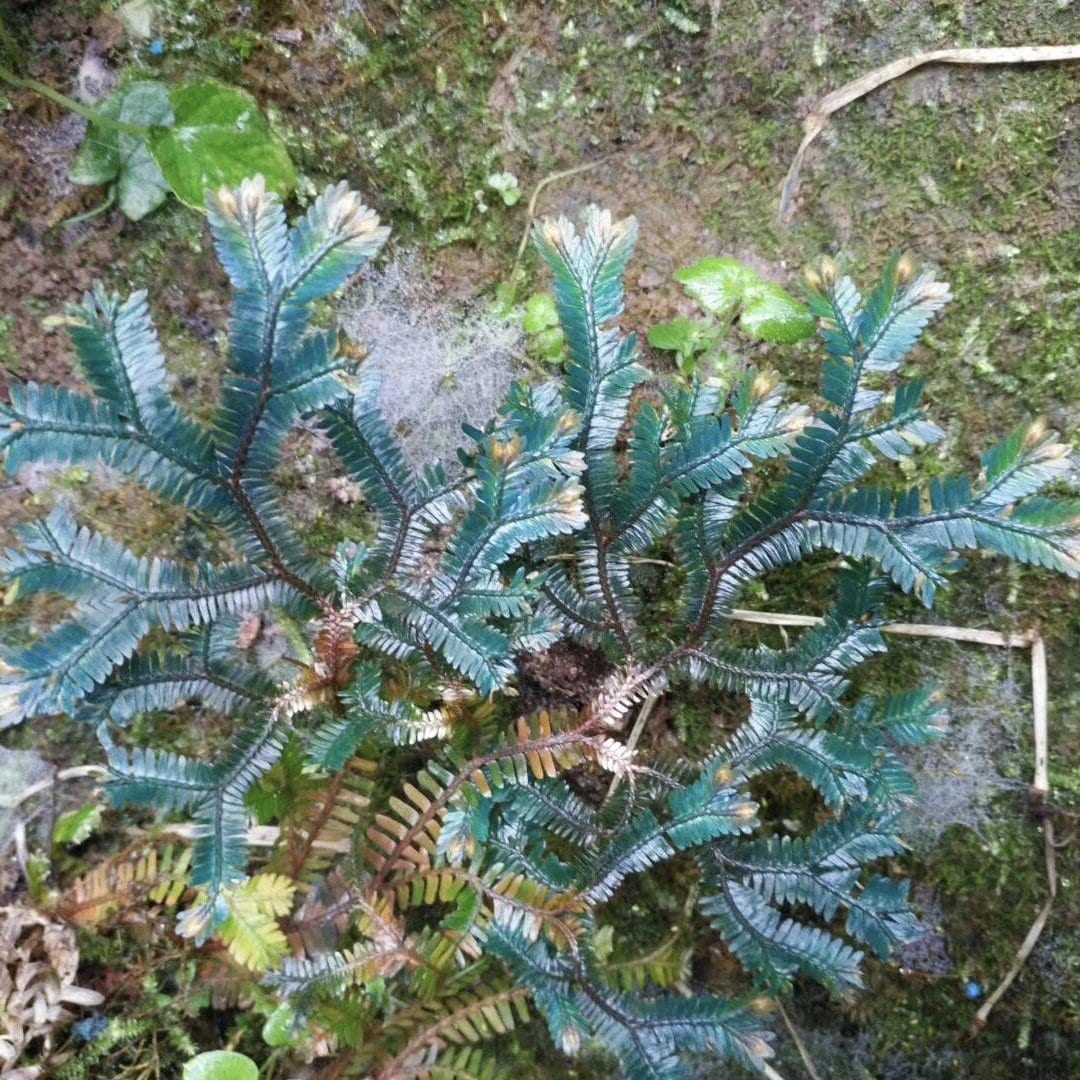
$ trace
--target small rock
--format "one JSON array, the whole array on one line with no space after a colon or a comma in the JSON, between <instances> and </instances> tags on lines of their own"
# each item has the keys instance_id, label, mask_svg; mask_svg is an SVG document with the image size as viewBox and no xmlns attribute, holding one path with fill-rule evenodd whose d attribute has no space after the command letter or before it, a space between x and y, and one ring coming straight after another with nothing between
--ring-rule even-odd
<instances>
[{"instance_id":1,"label":"small rock","mask_svg":"<svg viewBox=\"0 0 1080 1080\"><path fill-rule=\"evenodd\" d=\"M269 36L274 40L283 44L295 46L301 44L303 37L303 31L295 28L279 28L269 32Z\"/></svg>"},{"instance_id":2,"label":"small rock","mask_svg":"<svg viewBox=\"0 0 1080 1080\"><path fill-rule=\"evenodd\" d=\"M152 25L156 12L152 0L128 0L117 9L116 13L128 34L132 39L143 40L150 38L152 31Z\"/></svg>"},{"instance_id":3,"label":"small rock","mask_svg":"<svg viewBox=\"0 0 1080 1080\"><path fill-rule=\"evenodd\" d=\"M363 493L359 484L345 477L334 477L329 480L328 487L330 494L337 502L347 505L357 504L363 501Z\"/></svg>"},{"instance_id":4,"label":"small rock","mask_svg":"<svg viewBox=\"0 0 1080 1080\"><path fill-rule=\"evenodd\" d=\"M942 201L940 191L933 177L929 173L924 173L918 179L919 185L930 202L934 205L940 205Z\"/></svg>"},{"instance_id":5,"label":"small rock","mask_svg":"<svg viewBox=\"0 0 1080 1080\"><path fill-rule=\"evenodd\" d=\"M86 104L93 104L106 96L116 84L116 75L105 63L100 45L96 40L92 39L88 42L76 76L72 95L78 100Z\"/></svg>"}]
</instances>

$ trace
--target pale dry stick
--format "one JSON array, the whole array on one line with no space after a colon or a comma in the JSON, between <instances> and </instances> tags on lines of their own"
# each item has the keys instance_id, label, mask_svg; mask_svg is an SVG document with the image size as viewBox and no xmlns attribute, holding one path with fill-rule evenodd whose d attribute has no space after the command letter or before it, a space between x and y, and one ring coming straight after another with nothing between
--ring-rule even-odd
<instances>
[{"instance_id":1,"label":"pale dry stick","mask_svg":"<svg viewBox=\"0 0 1080 1080\"><path fill-rule=\"evenodd\" d=\"M906 636L925 637L1011 648L1032 648L1038 639L1037 633L1033 631L1022 633L1004 633L996 631L936 624L891 623L881 626L882 632ZM824 624L822 617L741 609L734 609L731 616L735 621L767 625L808 627Z\"/></svg>"},{"instance_id":2,"label":"pale dry stick","mask_svg":"<svg viewBox=\"0 0 1080 1080\"><path fill-rule=\"evenodd\" d=\"M72 780L95 776L102 777L106 775L107 771L102 765L92 765L76 766L60 770L53 775L35 783L19 792L10 803L0 799L0 806L13 810L36 795L50 789L58 783Z\"/></svg>"},{"instance_id":3,"label":"pale dry stick","mask_svg":"<svg viewBox=\"0 0 1080 1080\"><path fill-rule=\"evenodd\" d=\"M779 207L779 218L782 223L789 221L802 164L809 147L825 128L831 115L883 85L919 67L935 63L984 66L1041 63L1080 60L1080 43L1060 46L1027 46L992 48L965 48L936 50L903 57L864 74L821 98L804 122L804 135L782 186Z\"/></svg>"},{"instance_id":4,"label":"pale dry stick","mask_svg":"<svg viewBox=\"0 0 1080 1080\"><path fill-rule=\"evenodd\" d=\"M517 251L509 279L513 280L527 246L539 196L551 184L567 179L579 174L595 169L608 162L608 157L599 160L578 165L568 169L554 172L547 175L540 180L534 188L527 206L526 224Z\"/></svg>"},{"instance_id":5,"label":"pale dry stick","mask_svg":"<svg viewBox=\"0 0 1080 1080\"><path fill-rule=\"evenodd\" d=\"M277 843L281 835L281 829L277 826L251 826L246 830L245 839L247 845L254 848L271 848ZM191 842L200 837L199 827L191 823L165 825L161 833L186 842ZM314 849L340 854L348 854L352 849L351 841L347 838L339 840L314 840L311 845Z\"/></svg>"},{"instance_id":6,"label":"pale dry stick","mask_svg":"<svg viewBox=\"0 0 1080 1080\"><path fill-rule=\"evenodd\" d=\"M1018 950L1010 968L998 986L977 1011L973 1027L976 1031L984 1027L990 1012L1009 988L1022 969L1042 934L1054 904L1057 891L1056 850L1053 826L1050 819L1044 819L1043 824L1044 840L1047 876L1050 892L1048 897Z\"/></svg>"},{"instance_id":7,"label":"pale dry stick","mask_svg":"<svg viewBox=\"0 0 1080 1080\"><path fill-rule=\"evenodd\" d=\"M976 1014L974 1026L977 1031L984 1026L991 1011L1019 974L1036 945L1045 927L1056 899L1058 883L1056 868L1056 844L1052 819L1046 816L1042 822L1046 871L1048 886L1048 897L1020 946L1010 968L995 990L988 997ZM1031 649L1033 710L1034 714L1034 774L1031 793L1038 799L1049 793L1048 757L1048 675L1045 643L1036 634Z\"/></svg>"},{"instance_id":8,"label":"pale dry stick","mask_svg":"<svg viewBox=\"0 0 1080 1080\"><path fill-rule=\"evenodd\" d=\"M781 1000L777 997L776 1004L779 1012L785 1024L811 1080L822 1080L808 1051L797 1029Z\"/></svg>"},{"instance_id":9,"label":"pale dry stick","mask_svg":"<svg viewBox=\"0 0 1080 1080\"><path fill-rule=\"evenodd\" d=\"M1031 662L1034 723L1034 763L1033 794L1044 798L1049 792L1048 759L1048 676L1045 643L1037 635L1032 642Z\"/></svg>"}]
</instances>

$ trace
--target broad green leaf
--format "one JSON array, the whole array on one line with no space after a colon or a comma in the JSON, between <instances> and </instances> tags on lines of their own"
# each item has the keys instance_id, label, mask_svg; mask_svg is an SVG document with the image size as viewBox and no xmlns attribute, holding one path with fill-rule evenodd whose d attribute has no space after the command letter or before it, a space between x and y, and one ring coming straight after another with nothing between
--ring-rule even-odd
<instances>
[{"instance_id":1,"label":"broad green leaf","mask_svg":"<svg viewBox=\"0 0 1080 1080\"><path fill-rule=\"evenodd\" d=\"M262 1038L267 1045L275 1048L290 1045L298 1039L303 1033L303 1025L297 1026L297 1018L296 1009L287 1001L283 1001L267 1018L262 1029Z\"/></svg>"},{"instance_id":2,"label":"broad green leaf","mask_svg":"<svg viewBox=\"0 0 1080 1080\"><path fill-rule=\"evenodd\" d=\"M258 1067L250 1058L243 1054L229 1051L212 1051L197 1055L186 1063L183 1070L183 1080L258 1080Z\"/></svg>"},{"instance_id":3,"label":"broad green leaf","mask_svg":"<svg viewBox=\"0 0 1080 1080\"><path fill-rule=\"evenodd\" d=\"M132 220L138 220L158 207L168 195L168 187L147 146L145 138L121 132L118 136L120 167L117 191L118 203L122 211ZM173 116L165 85L155 82L142 82L129 85L121 103L119 118L121 122L149 127L172 124Z\"/></svg>"},{"instance_id":4,"label":"broad green leaf","mask_svg":"<svg viewBox=\"0 0 1080 1080\"><path fill-rule=\"evenodd\" d=\"M739 318L739 326L747 335L758 340L781 343L789 343L801 340L813 334L815 323L807 308L778 286L763 282L747 291Z\"/></svg>"},{"instance_id":5,"label":"broad green leaf","mask_svg":"<svg viewBox=\"0 0 1080 1080\"><path fill-rule=\"evenodd\" d=\"M68 169L68 178L72 183L80 185L98 185L108 183L117 177L120 167L118 143L119 133L114 129L91 123ZM118 120L121 99L120 92L115 92L97 106L96 110L104 119Z\"/></svg>"},{"instance_id":6,"label":"broad green leaf","mask_svg":"<svg viewBox=\"0 0 1080 1080\"><path fill-rule=\"evenodd\" d=\"M558 362L562 359L565 343L565 336L561 328L554 300L550 293L540 292L530 297L526 303L522 327L529 337L528 346L530 354L546 362Z\"/></svg>"},{"instance_id":7,"label":"broad green leaf","mask_svg":"<svg viewBox=\"0 0 1080 1080\"><path fill-rule=\"evenodd\" d=\"M536 335L533 343L535 354L546 361L558 361L562 354L565 338L560 328L553 327L542 331Z\"/></svg>"},{"instance_id":8,"label":"broad green leaf","mask_svg":"<svg viewBox=\"0 0 1080 1080\"><path fill-rule=\"evenodd\" d=\"M704 258L694 265L674 271L673 277L683 285L688 293L710 313L730 318L745 296L747 291L760 283L761 279L755 272L737 260L729 258Z\"/></svg>"},{"instance_id":9,"label":"broad green leaf","mask_svg":"<svg viewBox=\"0 0 1080 1080\"><path fill-rule=\"evenodd\" d=\"M740 328L755 340L789 343L810 336L814 331L814 321L807 308L778 286L764 280L748 267L733 258L707 258L692 266L675 271L674 276L707 311L729 321L738 312Z\"/></svg>"},{"instance_id":10,"label":"broad green leaf","mask_svg":"<svg viewBox=\"0 0 1080 1080\"><path fill-rule=\"evenodd\" d=\"M148 138L149 149L167 182L180 200L197 209L204 209L206 191L238 184L245 178L261 174L269 190L285 196L295 187L295 169L282 142L273 134L253 97L246 92L212 80L201 80L170 89L169 97L175 115L172 127L155 129Z\"/></svg>"},{"instance_id":11,"label":"broad green leaf","mask_svg":"<svg viewBox=\"0 0 1080 1080\"><path fill-rule=\"evenodd\" d=\"M520 201L521 193L517 177L512 172L500 172L490 175L487 179L488 186L499 194L504 204L509 207Z\"/></svg>"}]
</instances>

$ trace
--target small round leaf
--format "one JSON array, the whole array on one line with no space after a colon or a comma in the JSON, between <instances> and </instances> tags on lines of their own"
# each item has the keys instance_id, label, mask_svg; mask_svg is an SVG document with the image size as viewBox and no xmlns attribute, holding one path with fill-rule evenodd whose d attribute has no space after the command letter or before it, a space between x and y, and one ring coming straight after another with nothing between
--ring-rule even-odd
<instances>
[{"instance_id":1,"label":"small round leaf","mask_svg":"<svg viewBox=\"0 0 1080 1080\"><path fill-rule=\"evenodd\" d=\"M200 1054L186 1063L183 1070L183 1080L258 1080L258 1067L250 1058L243 1054L227 1051L212 1051Z\"/></svg>"}]
</instances>

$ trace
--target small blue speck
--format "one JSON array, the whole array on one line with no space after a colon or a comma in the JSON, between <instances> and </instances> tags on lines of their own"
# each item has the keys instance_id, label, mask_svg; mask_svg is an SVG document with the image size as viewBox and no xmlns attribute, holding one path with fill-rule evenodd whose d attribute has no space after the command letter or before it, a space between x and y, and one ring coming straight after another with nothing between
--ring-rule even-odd
<instances>
[{"instance_id":1,"label":"small blue speck","mask_svg":"<svg viewBox=\"0 0 1080 1080\"><path fill-rule=\"evenodd\" d=\"M968 1000L975 1001L982 997L983 993L983 989L979 983L973 980L970 980L964 984L964 992L965 996Z\"/></svg>"},{"instance_id":2,"label":"small blue speck","mask_svg":"<svg viewBox=\"0 0 1080 1080\"><path fill-rule=\"evenodd\" d=\"M108 1020L104 1015L96 1014L73 1023L71 1029L76 1038L84 1042L92 1042L100 1036L108 1025Z\"/></svg>"},{"instance_id":3,"label":"small blue speck","mask_svg":"<svg viewBox=\"0 0 1080 1080\"><path fill-rule=\"evenodd\" d=\"M164 43L159 39L155 39L149 42L148 51L151 56L158 57L164 53L165 49Z\"/></svg>"}]
</instances>

